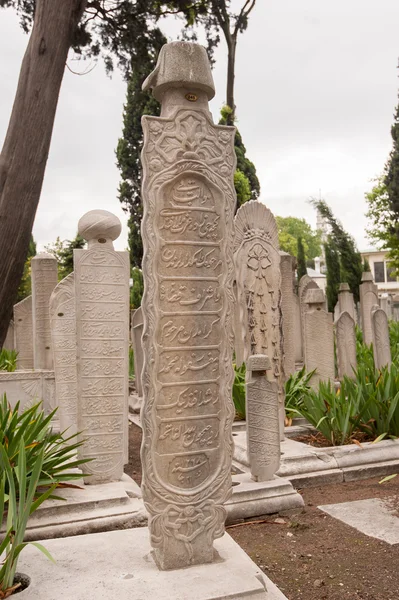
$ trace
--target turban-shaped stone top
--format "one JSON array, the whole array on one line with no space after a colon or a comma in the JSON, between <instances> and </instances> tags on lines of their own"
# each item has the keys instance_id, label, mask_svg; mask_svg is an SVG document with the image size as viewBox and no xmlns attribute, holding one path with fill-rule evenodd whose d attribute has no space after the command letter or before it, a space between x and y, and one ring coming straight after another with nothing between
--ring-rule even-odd
<instances>
[{"instance_id":1,"label":"turban-shaped stone top","mask_svg":"<svg viewBox=\"0 0 399 600\"><path fill-rule=\"evenodd\" d=\"M91 240L98 239L114 240L118 238L121 232L121 223L118 217L108 211L99 209L90 211L81 217L78 224L78 231L81 236L89 242Z\"/></svg>"},{"instance_id":2,"label":"turban-shaped stone top","mask_svg":"<svg viewBox=\"0 0 399 600\"><path fill-rule=\"evenodd\" d=\"M145 91L152 88L154 97L161 102L164 93L167 89L185 87L204 91L207 95L209 100L213 98L215 94L215 89L209 61L205 48L198 44L186 42L173 42L164 45L161 49L155 69L147 78L143 84L143 90Z\"/></svg>"},{"instance_id":3,"label":"turban-shaped stone top","mask_svg":"<svg viewBox=\"0 0 399 600\"><path fill-rule=\"evenodd\" d=\"M246 364L248 371L265 371L271 369L271 361L267 355L258 354L256 355L251 355L247 360Z\"/></svg>"},{"instance_id":4,"label":"turban-shaped stone top","mask_svg":"<svg viewBox=\"0 0 399 600\"><path fill-rule=\"evenodd\" d=\"M371 272L369 271L364 271L362 274L361 282L368 281L372 281L373 283L373 276Z\"/></svg>"}]
</instances>

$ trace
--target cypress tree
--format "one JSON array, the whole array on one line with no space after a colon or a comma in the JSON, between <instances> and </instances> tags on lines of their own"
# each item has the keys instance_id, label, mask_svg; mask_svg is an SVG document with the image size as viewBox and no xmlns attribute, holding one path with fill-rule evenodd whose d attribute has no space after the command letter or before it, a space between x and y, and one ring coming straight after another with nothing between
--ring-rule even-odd
<instances>
[{"instance_id":1,"label":"cypress tree","mask_svg":"<svg viewBox=\"0 0 399 600\"><path fill-rule=\"evenodd\" d=\"M341 281L340 272L340 262L339 253L333 241L331 240L324 245L327 274L327 279L326 294L329 312L333 312L338 299L339 286Z\"/></svg>"},{"instance_id":2,"label":"cypress tree","mask_svg":"<svg viewBox=\"0 0 399 600\"><path fill-rule=\"evenodd\" d=\"M297 273L298 283L303 276L307 274L306 261L304 246L301 237L299 237L297 241Z\"/></svg>"},{"instance_id":3,"label":"cypress tree","mask_svg":"<svg viewBox=\"0 0 399 600\"><path fill-rule=\"evenodd\" d=\"M394 122L391 128L391 134L393 142L393 146L386 166L385 185L387 190L389 202L394 213L399 217L399 103L394 114Z\"/></svg>"}]
</instances>

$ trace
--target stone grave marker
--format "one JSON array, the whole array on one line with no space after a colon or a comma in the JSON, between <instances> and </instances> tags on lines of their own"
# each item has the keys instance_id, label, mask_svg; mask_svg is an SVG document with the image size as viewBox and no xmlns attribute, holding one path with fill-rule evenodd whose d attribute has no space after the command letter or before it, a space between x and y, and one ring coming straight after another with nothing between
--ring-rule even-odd
<instances>
[{"instance_id":1,"label":"stone grave marker","mask_svg":"<svg viewBox=\"0 0 399 600\"><path fill-rule=\"evenodd\" d=\"M50 320L54 361L56 402L58 410L61 431L68 429L67 435L72 435L78 431L77 424L77 406L78 402L77 385L77 357L76 334L75 289L74 273L71 273L56 286L50 298Z\"/></svg>"},{"instance_id":2,"label":"stone grave marker","mask_svg":"<svg viewBox=\"0 0 399 600\"><path fill-rule=\"evenodd\" d=\"M74 250L77 340L78 400L78 428L86 442L80 449L81 457L95 459L85 465L85 472L91 475L84 479L87 484L102 483L119 480L123 474L123 466L126 459L128 438L128 366L129 322L129 253L115 251L112 243L121 233L121 223L115 215L103 210L94 210L85 214L79 221L78 230L81 236L88 241L88 250Z\"/></svg>"},{"instance_id":3,"label":"stone grave marker","mask_svg":"<svg viewBox=\"0 0 399 600\"><path fill-rule=\"evenodd\" d=\"M391 365L391 355L389 333L388 319L384 310L377 305L374 305L371 310L371 318L372 336L374 359L376 369L382 369L383 367Z\"/></svg>"},{"instance_id":4,"label":"stone grave marker","mask_svg":"<svg viewBox=\"0 0 399 600\"><path fill-rule=\"evenodd\" d=\"M135 310L132 316L131 329L131 340L133 348L134 357L135 383L136 391L139 397L143 396L141 377L143 368L143 349L142 344L143 322L142 308L140 307Z\"/></svg>"},{"instance_id":5,"label":"stone grave marker","mask_svg":"<svg viewBox=\"0 0 399 600\"><path fill-rule=\"evenodd\" d=\"M4 341L3 346L4 349L9 351L14 350L15 346L14 335L14 329L15 329L13 320L11 320L9 324L9 325L6 336Z\"/></svg>"},{"instance_id":6,"label":"stone grave marker","mask_svg":"<svg viewBox=\"0 0 399 600\"><path fill-rule=\"evenodd\" d=\"M374 283L372 273L368 271L369 272L363 272L362 277L362 282L360 286L360 300L361 322L363 334L363 339L366 345L370 345L373 340L371 320L371 310L374 305L378 305L378 288Z\"/></svg>"},{"instance_id":7,"label":"stone grave marker","mask_svg":"<svg viewBox=\"0 0 399 600\"><path fill-rule=\"evenodd\" d=\"M232 424L234 413L231 394L233 375L232 363L233 345L232 325L234 268L232 255L233 219L236 200L233 178L236 161L234 150L234 128L214 125L207 105L215 92L207 54L201 46L184 42L173 42L162 47L155 70L144 83L144 89L151 89L162 106L161 117L143 116L144 143L142 152L144 214L142 228L144 252L143 271L145 288L142 305L144 318L143 348L144 352L143 387L144 403L141 415L143 427L142 461L143 467L143 496L149 515L149 529L157 563L160 569L174 569L215 560L213 541L224 534L225 509L223 504L231 494Z\"/></svg>"},{"instance_id":8,"label":"stone grave marker","mask_svg":"<svg viewBox=\"0 0 399 600\"><path fill-rule=\"evenodd\" d=\"M356 369L357 364L356 351L356 344L355 321L348 312L344 311L340 315L336 323L336 343L337 351L338 373L338 378L341 380L345 375L351 378L355 377L353 369Z\"/></svg>"},{"instance_id":9,"label":"stone grave marker","mask_svg":"<svg viewBox=\"0 0 399 600\"><path fill-rule=\"evenodd\" d=\"M32 297L31 295L13 306L15 346L18 353L17 362L18 369L28 370L33 369L34 364L33 359L33 339L32 306Z\"/></svg>"},{"instance_id":10,"label":"stone grave marker","mask_svg":"<svg viewBox=\"0 0 399 600\"><path fill-rule=\"evenodd\" d=\"M356 313L354 299L353 295L350 291L349 283L341 283L339 287L338 298L339 314L346 312L350 315L352 319L356 322Z\"/></svg>"},{"instance_id":11,"label":"stone grave marker","mask_svg":"<svg viewBox=\"0 0 399 600\"><path fill-rule=\"evenodd\" d=\"M309 288L304 299L304 304L306 308L304 312L304 353L305 363L307 371L317 370L312 377L310 384L316 390L320 381L326 381L330 380L334 383L335 375L334 352L334 338L332 314L325 311L325 296L323 291L319 288Z\"/></svg>"},{"instance_id":12,"label":"stone grave marker","mask_svg":"<svg viewBox=\"0 0 399 600\"><path fill-rule=\"evenodd\" d=\"M298 294L300 310L301 329L302 343L302 347L303 353L302 360L304 360L304 320L305 322L304 314L307 307L305 301L306 294L309 289L320 289L314 280L309 277L308 275L304 275L299 282L298 289Z\"/></svg>"},{"instance_id":13,"label":"stone grave marker","mask_svg":"<svg viewBox=\"0 0 399 600\"><path fill-rule=\"evenodd\" d=\"M246 365L247 369L246 393L247 441L248 458L250 466L252 479L256 481L270 481L278 470L280 463L279 403L278 398L278 384L274 381L268 381L266 372L272 368L271 362L266 355L253 355L248 358Z\"/></svg>"},{"instance_id":14,"label":"stone grave marker","mask_svg":"<svg viewBox=\"0 0 399 600\"><path fill-rule=\"evenodd\" d=\"M284 367L284 372L285 378L288 378L291 374L295 372L295 326L294 324L295 312L294 282L295 266L296 259L288 253L280 251L281 290L282 333L282 340Z\"/></svg>"},{"instance_id":15,"label":"stone grave marker","mask_svg":"<svg viewBox=\"0 0 399 600\"><path fill-rule=\"evenodd\" d=\"M57 260L50 253L40 253L32 258L31 263L32 297L32 320L33 342L33 356L35 369L45 369L49 370L53 369L53 354L52 350L49 308L50 298L53 291L58 282L58 275Z\"/></svg>"}]
</instances>

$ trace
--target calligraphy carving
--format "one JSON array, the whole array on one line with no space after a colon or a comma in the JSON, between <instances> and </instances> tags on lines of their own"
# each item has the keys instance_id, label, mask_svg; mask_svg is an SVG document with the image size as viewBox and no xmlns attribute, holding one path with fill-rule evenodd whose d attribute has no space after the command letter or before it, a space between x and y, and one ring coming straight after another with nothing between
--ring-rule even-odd
<instances>
[{"instance_id":1,"label":"calligraphy carving","mask_svg":"<svg viewBox=\"0 0 399 600\"><path fill-rule=\"evenodd\" d=\"M144 176L143 192L144 214L142 229L144 252L143 270L145 289L142 305L144 320L143 344L144 352L143 389L145 402L142 411L143 435L142 457L143 469L143 497L150 515L149 526L157 562L161 568L175 568L213 560L213 540L223 535L225 514L223 503L231 493L232 422L233 412L231 397L232 371L232 293L233 265L231 249L235 195L233 181L235 162L233 128L214 125L208 111L205 92L200 92L197 107L187 109L183 91L177 90L181 103L169 105L166 98L163 104L161 117L143 117L144 143L142 157ZM168 44L179 51L186 43Z\"/></svg>"},{"instance_id":2,"label":"calligraphy carving","mask_svg":"<svg viewBox=\"0 0 399 600\"><path fill-rule=\"evenodd\" d=\"M58 282L58 272L56 259L48 253L41 253L32 258L31 264L32 290L33 345L34 369L53 369L53 359L50 322L49 309L50 298L53 291Z\"/></svg>"},{"instance_id":3,"label":"calligraphy carving","mask_svg":"<svg viewBox=\"0 0 399 600\"><path fill-rule=\"evenodd\" d=\"M376 369L381 369L384 367L391 365L391 355L388 320L387 316L384 310L377 305L374 305L371 310L371 320L373 340L373 345L374 361Z\"/></svg>"}]
</instances>

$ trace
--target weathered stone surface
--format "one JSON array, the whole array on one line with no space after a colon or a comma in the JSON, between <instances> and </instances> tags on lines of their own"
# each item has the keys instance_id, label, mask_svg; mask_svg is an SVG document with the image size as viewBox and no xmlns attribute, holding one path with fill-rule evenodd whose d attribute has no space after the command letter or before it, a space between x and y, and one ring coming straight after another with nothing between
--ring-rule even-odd
<instances>
[{"instance_id":1,"label":"weathered stone surface","mask_svg":"<svg viewBox=\"0 0 399 600\"><path fill-rule=\"evenodd\" d=\"M33 369L34 364L33 357L33 334L32 311L32 296L29 296L13 306L14 321L14 326L15 348L18 352L17 363L18 369L24 370Z\"/></svg>"},{"instance_id":2,"label":"weathered stone surface","mask_svg":"<svg viewBox=\"0 0 399 600\"><path fill-rule=\"evenodd\" d=\"M3 344L3 348L10 351L10 350L14 350L15 346L14 335L14 322L15 321L11 320L7 331L6 337Z\"/></svg>"},{"instance_id":3,"label":"weathered stone surface","mask_svg":"<svg viewBox=\"0 0 399 600\"><path fill-rule=\"evenodd\" d=\"M76 334L75 289L74 273L71 273L56 286L50 298L50 320L54 361L56 404L57 405L61 431L68 429L68 436L77 433L77 357Z\"/></svg>"},{"instance_id":4,"label":"weathered stone surface","mask_svg":"<svg viewBox=\"0 0 399 600\"><path fill-rule=\"evenodd\" d=\"M246 364L247 370L246 393L247 443L248 457L253 481L266 481L272 479L279 467L280 461L280 441L278 387L276 381L267 381L266 372L272 368L269 358L265 355L254 355L249 357Z\"/></svg>"},{"instance_id":5,"label":"weathered stone surface","mask_svg":"<svg viewBox=\"0 0 399 600\"><path fill-rule=\"evenodd\" d=\"M308 289L321 289L317 286L316 282L307 275L304 275L299 282L298 289L298 294L300 310L301 329L302 343L302 349L303 353L302 360L304 360L304 355L305 351L304 344L304 339L305 321L304 314L307 307L305 303L305 299Z\"/></svg>"},{"instance_id":6,"label":"weathered stone surface","mask_svg":"<svg viewBox=\"0 0 399 600\"><path fill-rule=\"evenodd\" d=\"M332 315L325 310L325 296L321 289L310 288L306 293L303 304L307 307L304 312L304 354L306 369L310 371L317 369L311 380L310 384L317 390L320 381L334 380L335 376L334 353L334 336Z\"/></svg>"},{"instance_id":7,"label":"weathered stone surface","mask_svg":"<svg viewBox=\"0 0 399 600\"><path fill-rule=\"evenodd\" d=\"M360 301L361 323L363 334L363 339L366 344L369 345L373 342L371 319L371 310L374 305L378 305L378 289L373 280L371 272L363 272L362 277L362 282L360 286Z\"/></svg>"},{"instance_id":8,"label":"weathered stone surface","mask_svg":"<svg viewBox=\"0 0 399 600\"><path fill-rule=\"evenodd\" d=\"M303 362L303 355L304 357L303 348L303 337L301 317L301 308L299 298L295 293L293 300L294 300L294 348L295 364Z\"/></svg>"},{"instance_id":9,"label":"weathered stone surface","mask_svg":"<svg viewBox=\"0 0 399 600\"><path fill-rule=\"evenodd\" d=\"M50 253L40 253L32 258L31 263L32 297L32 317L33 347L34 369L53 369L53 354L52 350L49 309L50 298L53 291L58 282L58 276L57 261Z\"/></svg>"},{"instance_id":10,"label":"weathered stone surface","mask_svg":"<svg viewBox=\"0 0 399 600\"><path fill-rule=\"evenodd\" d=\"M372 336L374 359L375 367L378 369L391 365L391 356L388 321L386 313L378 305L374 305L371 310L371 318Z\"/></svg>"},{"instance_id":11,"label":"weathered stone surface","mask_svg":"<svg viewBox=\"0 0 399 600\"><path fill-rule=\"evenodd\" d=\"M389 293L385 293L381 295L380 300L380 308L384 310L387 316L388 320L392 319L393 317L393 310L392 297Z\"/></svg>"},{"instance_id":12,"label":"weathered stone surface","mask_svg":"<svg viewBox=\"0 0 399 600\"><path fill-rule=\"evenodd\" d=\"M142 308L140 307L133 312L131 323L131 339L134 355L135 382L136 392L141 398L143 394L141 377L142 373L144 360L142 343L143 325L143 319Z\"/></svg>"},{"instance_id":13,"label":"weathered stone surface","mask_svg":"<svg viewBox=\"0 0 399 600\"><path fill-rule=\"evenodd\" d=\"M242 326L241 319L240 308L238 296L237 284L235 280L233 287L234 299L234 317L233 321L234 337L235 360L238 367L244 363L245 348L244 341L242 335Z\"/></svg>"},{"instance_id":14,"label":"weathered stone surface","mask_svg":"<svg viewBox=\"0 0 399 600\"><path fill-rule=\"evenodd\" d=\"M37 370L38 371L26 371L4 372L0 371L0 398L5 392L8 401L13 408L19 400L21 409L26 409L41 401L43 402L43 409L47 415L56 407L55 400L55 387L54 372Z\"/></svg>"},{"instance_id":15,"label":"weathered stone surface","mask_svg":"<svg viewBox=\"0 0 399 600\"><path fill-rule=\"evenodd\" d=\"M339 379L342 379L344 375L354 379L354 368L355 370L357 365L356 350L356 343L355 322L348 312L344 311L339 317L336 323L336 343L337 351L338 373Z\"/></svg>"},{"instance_id":16,"label":"weathered stone surface","mask_svg":"<svg viewBox=\"0 0 399 600\"><path fill-rule=\"evenodd\" d=\"M286 380L295 370L295 327L294 323L295 313L294 283L295 269L295 258L286 252L280 252L281 289L282 334L283 357L284 363L284 373Z\"/></svg>"},{"instance_id":17,"label":"weathered stone surface","mask_svg":"<svg viewBox=\"0 0 399 600\"><path fill-rule=\"evenodd\" d=\"M339 313L347 312L356 323L355 306L353 294L350 291L349 283L341 283L339 287L338 299Z\"/></svg>"},{"instance_id":18,"label":"weathered stone surface","mask_svg":"<svg viewBox=\"0 0 399 600\"><path fill-rule=\"evenodd\" d=\"M143 497L149 513L149 528L157 562L161 569L179 568L198 563L212 562L214 558L213 540L223 535L225 515L223 503L231 493L232 424L234 413L231 397L233 337L232 332L233 280L234 274L231 244L233 237L233 217L236 200L233 179L235 167L234 128L214 125L208 109L208 98L203 86L203 73L210 73L205 51L198 50L203 63L191 62L197 54L188 43L179 42L163 46L154 78L150 75L149 82L162 97L161 117L143 117L144 143L142 156L144 177L143 190L144 215L142 229L144 252L143 270L145 289L142 305L144 318L144 366L142 379L144 398L142 414L143 434L142 456L143 472ZM165 87L159 89L161 73L167 74ZM187 68L191 77L181 81ZM185 62L183 71L173 68Z\"/></svg>"},{"instance_id":19,"label":"weathered stone surface","mask_svg":"<svg viewBox=\"0 0 399 600\"><path fill-rule=\"evenodd\" d=\"M107 211L95 210L85 214L79 222L78 231L88 242L88 250L74 250L77 335L78 397L78 429L83 432L81 437L86 440L80 451L82 457L95 459L85 466L85 472L91 474L84 481L89 484L119 480L122 476L126 451L128 420L128 359L129 325L129 258L127 252L115 252L112 241L120 235L121 227L119 219Z\"/></svg>"}]
</instances>

